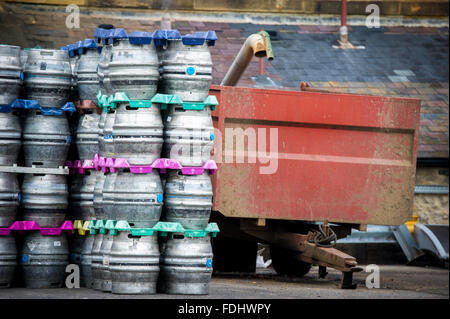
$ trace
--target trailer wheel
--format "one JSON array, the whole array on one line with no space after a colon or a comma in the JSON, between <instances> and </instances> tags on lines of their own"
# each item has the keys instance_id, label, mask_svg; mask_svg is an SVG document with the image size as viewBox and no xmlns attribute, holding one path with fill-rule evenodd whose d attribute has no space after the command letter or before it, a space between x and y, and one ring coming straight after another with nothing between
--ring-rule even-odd
<instances>
[{"instance_id":1,"label":"trailer wheel","mask_svg":"<svg viewBox=\"0 0 450 319\"><path fill-rule=\"evenodd\" d=\"M299 253L291 250L285 249L275 246L270 246L270 252L273 266L276 272L280 275L285 275L302 277L308 273L311 268L311 264L309 263L298 260L296 257Z\"/></svg>"}]
</instances>

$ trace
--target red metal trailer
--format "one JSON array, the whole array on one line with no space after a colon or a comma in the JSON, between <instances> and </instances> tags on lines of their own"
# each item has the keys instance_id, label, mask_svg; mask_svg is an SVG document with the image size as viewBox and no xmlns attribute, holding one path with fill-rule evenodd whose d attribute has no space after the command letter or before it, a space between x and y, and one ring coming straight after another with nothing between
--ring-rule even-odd
<instances>
[{"instance_id":1,"label":"red metal trailer","mask_svg":"<svg viewBox=\"0 0 450 319\"><path fill-rule=\"evenodd\" d=\"M212 86L210 92L217 97L220 106L212 113L216 132L214 156L219 168L213 178L215 219L222 229L222 236L245 238L269 243L280 250L287 249L281 259L285 261L299 260L299 266L313 262L321 265L319 272L325 273L324 267L329 266L342 270L348 287L352 272L359 270L354 258L334 249L315 244L313 239L320 233L316 222L325 222L326 236L330 233L328 222L339 238L350 234L351 228L364 229L366 224L399 225L410 219L412 214L417 146L420 116L420 101L413 99L298 91L290 91L221 86ZM240 144L244 145L244 151L240 152Z\"/></svg>"}]
</instances>

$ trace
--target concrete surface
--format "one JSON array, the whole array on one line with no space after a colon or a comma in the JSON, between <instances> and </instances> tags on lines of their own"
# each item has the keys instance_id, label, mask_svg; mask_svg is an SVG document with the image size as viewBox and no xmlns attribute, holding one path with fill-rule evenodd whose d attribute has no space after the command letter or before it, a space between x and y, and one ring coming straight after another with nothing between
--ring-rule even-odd
<instances>
[{"instance_id":1,"label":"concrete surface","mask_svg":"<svg viewBox=\"0 0 450 319\"><path fill-rule=\"evenodd\" d=\"M222 274L213 276L210 289L210 296L192 296L159 294L155 295L135 296L113 295L83 288L79 289L48 289L36 290L20 288L13 288L0 290L0 299L41 298L54 299L58 298L77 299L124 299L133 298L175 299L198 298L235 299L293 299L330 298L349 299L353 298L370 299L392 299L396 298L429 299L449 299L449 270L441 268L402 266L380 266L380 289L369 289L365 287L365 280L369 273L361 272L354 275L355 282L359 285L357 290L342 290L338 288L340 281L340 272L330 269L326 279L317 279L317 267L313 267L310 273L302 278L289 278L276 275L272 269L258 270L257 274L251 275Z\"/></svg>"}]
</instances>

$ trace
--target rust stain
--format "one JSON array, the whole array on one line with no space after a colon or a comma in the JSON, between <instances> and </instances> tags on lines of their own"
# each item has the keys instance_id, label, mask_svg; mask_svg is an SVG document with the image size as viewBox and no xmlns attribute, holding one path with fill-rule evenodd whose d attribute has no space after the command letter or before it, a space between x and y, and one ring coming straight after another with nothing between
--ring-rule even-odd
<instances>
[{"instance_id":1,"label":"rust stain","mask_svg":"<svg viewBox=\"0 0 450 319\"><path fill-rule=\"evenodd\" d=\"M255 212L251 210L252 194L251 174L252 170L249 165L229 164L222 165L220 173L221 183L221 189L219 209L224 215L232 217L237 216L256 216Z\"/></svg>"},{"instance_id":2,"label":"rust stain","mask_svg":"<svg viewBox=\"0 0 450 319\"><path fill-rule=\"evenodd\" d=\"M298 92L223 87L220 120L226 123L225 127L241 126L245 128L269 125L280 128L286 135L280 137L281 151L290 156L284 156L276 174L268 178L259 176L257 164L221 164L216 179L220 196L216 207L228 217L269 218L295 220L322 220L327 217L330 222L366 223L390 225L399 225L408 219L412 212L418 125L419 117L416 101L386 98ZM347 131L343 141L330 144L336 131L335 123L341 124L338 129ZM313 126L304 126L304 122L319 125L321 130L330 128L318 136L318 129ZM299 132L318 138L306 140L299 137ZM345 125L358 127L346 129Z\"/></svg>"}]
</instances>

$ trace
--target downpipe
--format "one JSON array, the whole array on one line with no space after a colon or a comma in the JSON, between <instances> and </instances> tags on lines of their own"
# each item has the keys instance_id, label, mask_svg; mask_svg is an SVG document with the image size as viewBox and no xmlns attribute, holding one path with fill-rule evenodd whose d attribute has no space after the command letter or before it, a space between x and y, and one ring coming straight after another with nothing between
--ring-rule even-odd
<instances>
[{"instance_id":1,"label":"downpipe","mask_svg":"<svg viewBox=\"0 0 450 319\"><path fill-rule=\"evenodd\" d=\"M272 47L269 34L265 31L261 31L261 32L250 35L246 40L235 59L230 67L221 83L222 86L235 86L238 82L253 57L253 56L261 58L266 57L270 62L274 57Z\"/></svg>"}]
</instances>

